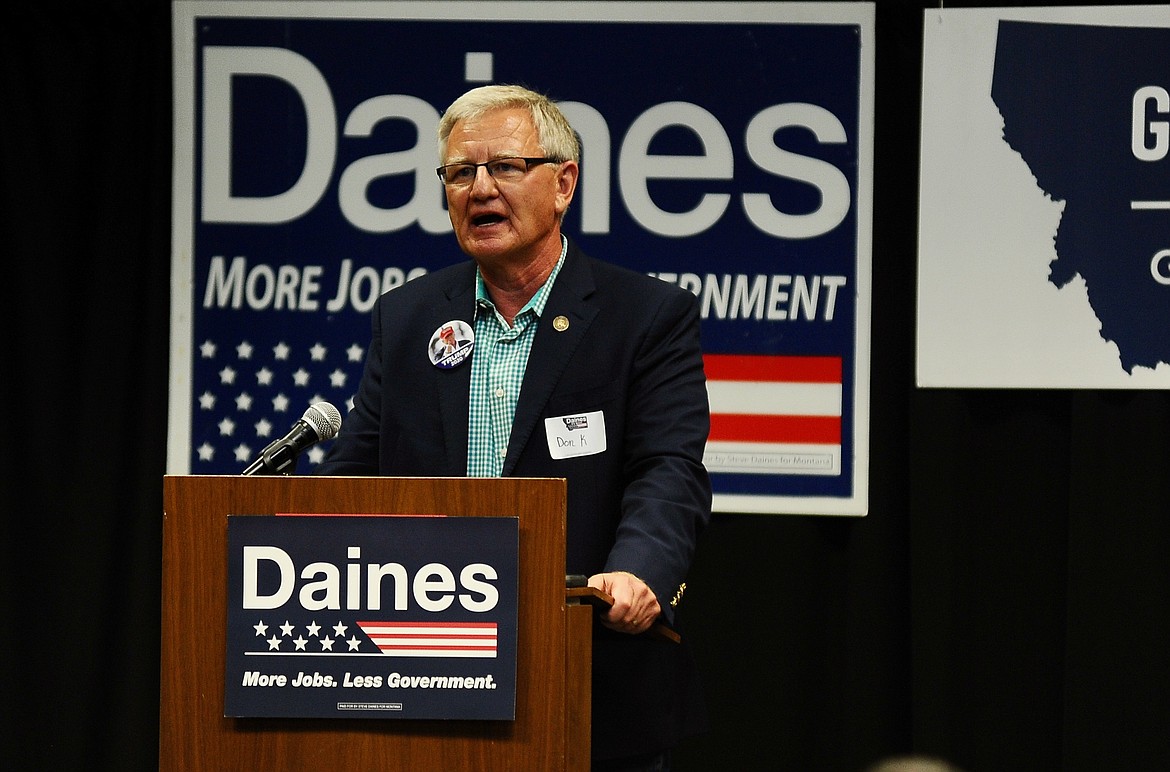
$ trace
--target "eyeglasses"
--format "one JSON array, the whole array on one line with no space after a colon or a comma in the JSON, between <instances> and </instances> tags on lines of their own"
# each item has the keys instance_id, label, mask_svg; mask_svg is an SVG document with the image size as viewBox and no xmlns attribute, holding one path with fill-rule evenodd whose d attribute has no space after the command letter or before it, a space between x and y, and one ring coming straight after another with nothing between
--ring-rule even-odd
<instances>
[{"instance_id":1,"label":"eyeglasses","mask_svg":"<svg viewBox=\"0 0 1170 772\"><path fill-rule=\"evenodd\" d=\"M441 166L436 169L436 173L444 185L450 187L465 187L471 185L477 177L479 167L484 167L494 180L506 183L517 182L525 176L533 165L562 162L556 159L545 157L504 157L481 163L454 163Z\"/></svg>"}]
</instances>

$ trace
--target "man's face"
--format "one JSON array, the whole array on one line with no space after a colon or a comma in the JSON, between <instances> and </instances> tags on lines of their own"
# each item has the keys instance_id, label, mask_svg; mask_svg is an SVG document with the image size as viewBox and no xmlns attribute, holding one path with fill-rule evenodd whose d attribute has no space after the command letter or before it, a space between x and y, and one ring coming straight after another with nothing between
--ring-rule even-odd
<instances>
[{"instance_id":1,"label":"man's face","mask_svg":"<svg viewBox=\"0 0 1170 772\"><path fill-rule=\"evenodd\" d=\"M571 201L577 178L577 164L571 161L561 164L534 164L523 178L512 182L499 182L491 177L485 168L477 168L475 181L467 187L446 187L446 194L451 222L461 248L482 265L526 265L554 250L561 252L559 218ZM494 110L477 118L456 122L448 139L446 163L462 162L481 163L504 157L544 157L528 111L522 108Z\"/></svg>"}]
</instances>

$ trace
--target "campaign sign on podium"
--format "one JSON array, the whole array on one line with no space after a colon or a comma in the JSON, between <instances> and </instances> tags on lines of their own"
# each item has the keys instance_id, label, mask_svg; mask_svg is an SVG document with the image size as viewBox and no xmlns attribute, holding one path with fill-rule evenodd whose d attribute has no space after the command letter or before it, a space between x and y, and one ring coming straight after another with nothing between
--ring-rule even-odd
<instances>
[{"instance_id":1,"label":"campaign sign on podium","mask_svg":"<svg viewBox=\"0 0 1170 772\"><path fill-rule=\"evenodd\" d=\"M510 720L515 718L518 570L518 518L484 517L283 515L277 516L228 516L228 591L225 717L265 717Z\"/></svg>"}]
</instances>

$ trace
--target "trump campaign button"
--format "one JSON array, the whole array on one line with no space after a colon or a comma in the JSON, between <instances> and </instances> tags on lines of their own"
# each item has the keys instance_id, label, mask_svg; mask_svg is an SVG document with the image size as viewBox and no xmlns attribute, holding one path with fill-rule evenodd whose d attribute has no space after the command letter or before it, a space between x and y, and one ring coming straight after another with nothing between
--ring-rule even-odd
<instances>
[{"instance_id":1,"label":"trump campaign button","mask_svg":"<svg viewBox=\"0 0 1170 772\"><path fill-rule=\"evenodd\" d=\"M461 320L452 320L441 325L432 335L428 345L428 355L432 364L442 369L451 369L461 364L469 358L474 348L474 331L469 324Z\"/></svg>"}]
</instances>

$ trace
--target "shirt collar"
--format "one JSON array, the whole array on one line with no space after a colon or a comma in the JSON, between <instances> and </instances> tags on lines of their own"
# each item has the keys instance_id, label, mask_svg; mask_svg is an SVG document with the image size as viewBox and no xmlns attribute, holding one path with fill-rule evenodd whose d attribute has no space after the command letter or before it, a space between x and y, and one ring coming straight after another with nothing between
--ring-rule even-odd
<instances>
[{"instance_id":1,"label":"shirt collar","mask_svg":"<svg viewBox=\"0 0 1170 772\"><path fill-rule=\"evenodd\" d=\"M567 253L567 238L562 234L562 249L556 265L545 282L519 312L517 316L531 310L537 318L542 315L554 282L564 263ZM486 289L481 272L477 266L476 273L476 303L477 313L482 309L494 309L494 305Z\"/></svg>"}]
</instances>

